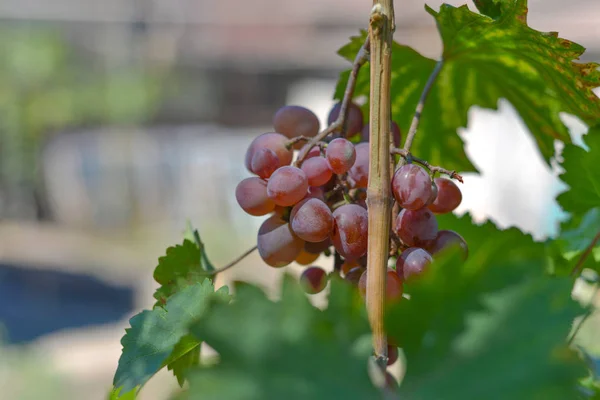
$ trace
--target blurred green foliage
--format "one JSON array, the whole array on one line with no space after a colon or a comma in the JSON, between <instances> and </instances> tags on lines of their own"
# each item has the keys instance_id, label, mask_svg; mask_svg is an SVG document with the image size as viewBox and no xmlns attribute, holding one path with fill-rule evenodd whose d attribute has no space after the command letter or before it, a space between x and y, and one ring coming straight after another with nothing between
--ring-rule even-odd
<instances>
[{"instance_id":1,"label":"blurred green foliage","mask_svg":"<svg viewBox=\"0 0 600 400\"><path fill-rule=\"evenodd\" d=\"M40 152L47 135L61 130L92 126L118 124L139 124L151 118L160 98L163 72L149 70L138 62L128 62L118 67L112 67L97 55L81 48L77 48L58 32L47 28L13 27L7 26L0 30L0 184L7 202L30 202L32 194L39 184Z\"/></svg>"}]
</instances>

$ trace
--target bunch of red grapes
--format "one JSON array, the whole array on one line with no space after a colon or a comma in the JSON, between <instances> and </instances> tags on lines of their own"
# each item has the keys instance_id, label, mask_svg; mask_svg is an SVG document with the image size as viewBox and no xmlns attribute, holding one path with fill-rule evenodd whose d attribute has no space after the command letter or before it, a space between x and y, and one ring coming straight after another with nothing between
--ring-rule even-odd
<instances>
[{"instance_id":1,"label":"bunch of red grapes","mask_svg":"<svg viewBox=\"0 0 600 400\"><path fill-rule=\"evenodd\" d=\"M311 265L321 254L330 255L332 245L336 253L336 273L342 273L346 280L357 286L364 296L366 289L366 260L368 233L366 194L369 170L369 125L364 123L362 112L356 104L350 103L341 134L330 135L309 150L303 159L294 161L294 150L302 148L302 142L317 136L320 124L314 113L304 107L286 106L277 111L273 119L274 132L262 134L253 140L245 155L245 167L256 176L244 179L236 188L236 198L240 206L249 214L255 216L271 215L260 227L257 238L258 251L265 263L278 269L295 261L302 265ZM386 299L392 302L402 299L404 284L424 273L432 261L432 257L453 246L457 246L466 259L468 251L466 243L460 235L450 230L439 230L435 214L450 213L461 203L462 197L460 190L452 180L440 177L434 178L419 165L408 163L396 170L392 180L392 192L400 210L394 217L392 239L395 248L396 268L388 268ZM307 293L313 294L321 292L326 287L328 275L321 267L309 266L302 274L300 280ZM400 132L396 123L391 122L390 129L396 148L400 143ZM338 118L341 107L338 103L331 111L328 119L329 125Z\"/></svg>"}]
</instances>

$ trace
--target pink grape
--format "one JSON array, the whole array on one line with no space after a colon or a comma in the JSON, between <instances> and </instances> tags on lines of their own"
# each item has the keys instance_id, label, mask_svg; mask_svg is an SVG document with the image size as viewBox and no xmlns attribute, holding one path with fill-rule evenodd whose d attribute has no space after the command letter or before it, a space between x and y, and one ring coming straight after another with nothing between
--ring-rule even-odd
<instances>
[{"instance_id":1,"label":"pink grape","mask_svg":"<svg viewBox=\"0 0 600 400\"><path fill-rule=\"evenodd\" d=\"M399 355L397 346L392 345L388 345L387 348L387 355L388 357L387 366L389 366L393 364L397 361Z\"/></svg>"},{"instance_id":2,"label":"pink grape","mask_svg":"<svg viewBox=\"0 0 600 400\"><path fill-rule=\"evenodd\" d=\"M296 257L295 262L301 265L307 265L311 264L319 258L319 254L315 254L307 252L303 247L298 256Z\"/></svg>"},{"instance_id":3,"label":"pink grape","mask_svg":"<svg viewBox=\"0 0 600 400\"><path fill-rule=\"evenodd\" d=\"M428 200L426 206L430 205L434 202L436 198L438 193L438 189L437 186L433 180L431 183L431 195Z\"/></svg>"},{"instance_id":4,"label":"pink grape","mask_svg":"<svg viewBox=\"0 0 600 400\"><path fill-rule=\"evenodd\" d=\"M350 137L362 131L363 125L363 115L361 110L359 106L354 103L350 102L348 106L344 129L346 137ZM332 123L338 118L341 108L341 103L337 103L332 109L328 117L328 124Z\"/></svg>"},{"instance_id":5,"label":"pink grape","mask_svg":"<svg viewBox=\"0 0 600 400\"><path fill-rule=\"evenodd\" d=\"M366 254L367 250L368 228L368 217L367 210L360 206L355 204L347 204L336 209L333 213L335 223L332 238L334 246L339 253L346 259L356 259Z\"/></svg>"},{"instance_id":6,"label":"pink grape","mask_svg":"<svg viewBox=\"0 0 600 400\"><path fill-rule=\"evenodd\" d=\"M279 166L289 165L292 161L293 157L293 150L286 147L286 145L289 140L287 137L279 133L264 133L253 140L247 150L245 157L245 167L252 173L251 165L252 159L256 151L262 148L270 149L276 154L279 159Z\"/></svg>"},{"instance_id":7,"label":"pink grape","mask_svg":"<svg viewBox=\"0 0 600 400\"><path fill-rule=\"evenodd\" d=\"M273 126L275 131L282 134L291 139L298 136L313 137L319 132L320 125L317 116L310 110L304 107L292 105L282 107L276 112L273 118ZM297 149L301 148L302 144L298 143L293 147Z\"/></svg>"},{"instance_id":8,"label":"pink grape","mask_svg":"<svg viewBox=\"0 0 600 400\"><path fill-rule=\"evenodd\" d=\"M403 282L393 269L389 268L387 269L386 286L386 302L391 303L397 302L402 299L403 289ZM360 279L358 285L359 290L364 299L366 298L367 286L367 280L368 272L369 271L365 270Z\"/></svg>"},{"instance_id":9,"label":"pink grape","mask_svg":"<svg viewBox=\"0 0 600 400\"><path fill-rule=\"evenodd\" d=\"M305 160L302 164L301 168L305 173L307 177L309 185L314 186L319 186L323 185L328 182L331 178L333 174L326 159L322 157L313 157Z\"/></svg>"},{"instance_id":10,"label":"pink grape","mask_svg":"<svg viewBox=\"0 0 600 400\"><path fill-rule=\"evenodd\" d=\"M306 242L304 246L305 251L309 253L318 254L322 253L329 249L331 247L332 243L330 238L327 238L327 239L321 242L317 242L313 243L309 242Z\"/></svg>"},{"instance_id":11,"label":"pink grape","mask_svg":"<svg viewBox=\"0 0 600 400\"><path fill-rule=\"evenodd\" d=\"M348 175L354 182L354 187L359 188L367 188L368 184L369 164L369 143L361 143L355 146L356 158L354 164L350 170L349 169Z\"/></svg>"},{"instance_id":12,"label":"pink grape","mask_svg":"<svg viewBox=\"0 0 600 400\"><path fill-rule=\"evenodd\" d=\"M328 206L321 200L314 198L308 198L295 205L290 215L290 221L291 227L295 234L302 239L308 242L321 242L327 239L332 232L334 223L332 214Z\"/></svg>"},{"instance_id":13,"label":"pink grape","mask_svg":"<svg viewBox=\"0 0 600 400\"><path fill-rule=\"evenodd\" d=\"M397 170L392 180L392 191L394 196L400 207L411 210L417 210L424 207L430 199L432 192L431 180L427 172L419 166L412 164L406 164Z\"/></svg>"},{"instance_id":14,"label":"pink grape","mask_svg":"<svg viewBox=\"0 0 600 400\"><path fill-rule=\"evenodd\" d=\"M308 152L305 157L304 159L305 161L304 162L309 159L315 157L321 157L321 148L320 150L319 146L313 146Z\"/></svg>"},{"instance_id":15,"label":"pink grape","mask_svg":"<svg viewBox=\"0 0 600 400\"><path fill-rule=\"evenodd\" d=\"M329 143L326 150L326 158L332 171L337 174L343 174L349 170L354 164L356 157L356 152L353 144L349 141L343 138L337 138Z\"/></svg>"},{"instance_id":16,"label":"pink grape","mask_svg":"<svg viewBox=\"0 0 600 400\"><path fill-rule=\"evenodd\" d=\"M415 247L411 247L403 251L396 263L396 272L401 279L406 282L422 274L428 268L432 261L431 255L423 249Z\"/></svg>"},{"instance_id":17,"label":"pink grape","mask_svg":"<svg viewBox=\"0 0 600 400\"><path fill-rule=\"evenodd\" d=\"M280 219L277 215L274 215L265 220L259 229L257 239L257 245L259 253L264 262L269 265L276 268L283 267L294 261L301 251L304 245L304 241L297 237L292 231L288 223Z\"/></svg>"},{"instance_id":18,"label":"pink grape","mask_svg":"<svg viewBox=\"0 0 600 400\"><path fill-rule=\"evenodd\" d=\"M431 246L429 246L427 250L434 256L449 250L454 247L459 249L463 260L466 260L468 257L468 246L466 242L462 236L455 232L450 230L440 230L437 235L435 240Z\"/></svg>"},{"instance_id":19,"label":"pink grape","mask_svg":"<svg viewBox=\"0 0 600 400\"><path fill-rule=\"evenodd\" d=\"M269 179L267 186L267 195L274 201L276 205L283 206L290 206L295 204L303 198L307 194L308 188L308 181L305 173L300 168L289 166L285 166L276 170Z\"/></svg>"},{"instance_id":20,"label":"pink grape","mask_svg":"<svg viewBox=\"0 0 600 400\"><path fill-rule=\"evenodd\" d=\"M262 216L274 211L275 207L275 203L267 196L267 182L257 177L251 177L243 180L237 185L235 194L237 202L244 211L253 216Z\"/></svg>"},{"instance_id":21,"label":"pink grape","mask_svg":"<svg viewBox=\"0 0 600 400\"><path fill-rule=\"evenodd\" d=\"M366 270L364 267L360 266L356 267L355 267L350 270L345 274L344 279L353 285L356 286L358 285L361 277Z\"/></svg>"},{"instance_id":22,"label":"pink grape","mask_svg":"<svg viewBox=\"0 0 600 400\"><path fill-rule=\"evenodd\" d=\"M313 198L318 199L322 201L325 201L325 194L324 189L320 186L310 186L308 190L308 192L305 198Z\"/></svg>"},{"instance_id":23,"label":"pink grape","mask_svg":"<svg viewBox=\"0 0 600 400\"><path fill-rule=\"evenodd\" d=\"M437 214L443 214L451 212L459 206L462 200L462 195L460 190L454 182L446 178L435 178L435 182L438 189L437 198L428 206L430 210Z\"/></svg>"},{"instance_id":24,"label":"pink grape","mask_svg":"<svg viewBox=\"0 0 600 400\"><path fill-rule=\"evenodd\" d=\"M309 267L303 271L300 277L300 282L305 292L309 294L316 294L322 291L326 287L327 283L327 273L322 269L318 267Z\"/></svg>"},{"instance_id":25,"label":"pink grape","mask_svg":"<svg viewBox=\"0 0 600 400\"><path fill-rule=\"evenodd\" d=\"M395 222L394 230L400 239L405 245L413 247L420 247L425 248L433 244L438 232L438 224L434 214L428 208L424 208L419 210L413 210L403 209L398 215Z\"/></svg>"},{"instance_id":26,"label":"pink grape","mask_svg":"<svg viewBox=\"0 0 600 400\"><path fill-rule=\"evenodd\" d=\"M251 163L251 170L257 175L261 178L267 179L271 176L273 172L279 168L280 164L279 159L277 155L274 151L267 148L260 148L255 151L252 158Z\"/></svg>"}]
</instances>

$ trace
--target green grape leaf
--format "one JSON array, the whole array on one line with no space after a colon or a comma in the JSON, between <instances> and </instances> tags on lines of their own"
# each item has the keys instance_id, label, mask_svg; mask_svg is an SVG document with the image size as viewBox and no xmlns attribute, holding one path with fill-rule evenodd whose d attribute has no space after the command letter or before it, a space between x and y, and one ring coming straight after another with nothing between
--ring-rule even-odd
<instances>
[{"instance_id":1,"label":"green grape leaf","mask_svg":"<svg viewBox=\"0 0 600 400\"><path fill-rule=\"evenodd\" d=\"M191 367L199 364L200 358L200 342L192 335L188 334L180 339L180 340L175 346L169 358L165 363L167 366L168 370L171 370L177 379L179 385L183 387L187 372Z\"/></svg>"},{"instance_id":2,"label":"green grape leaf","mask_svg":"<svg viewBox=\"0 0 600 400\"><path fill-rule=\"evenodd\" d=\"M561 167L566 171L560 175L561 180L569 186L569 190L559 195L557 199L562 208L576 217L580 217L593 208L600 206L600 169L598 165L600 158L600 125L590 129L588 133L584 138L585 143L589 150L587 150L575 145L566 145L562 154L564 160Z\"/></svg>"},{"instance_id":3,"label":"green grape leaf","mask_svg":"<svg viewBox=\"0 0 600 400\"><path fill-rule=\"evenodd\" d=\"M183 288L168 299L164 307L156 307L152 310L146 310L131 318L130 326L121 340L123 348L113 383L114 388L119 389L125 393L143 386L151 376L168 364L176 372L178 380L183 378L184 364L189 363L189 359L178 361L183 357L195 358L189 353L197 350L200 343L197 339L187 336L189 324L201 316L210 300L225 302L229 301L228 287L223 287L215 292L214 287L210 279L206 278L202 282Z\"/></svg>"},{"instance_id":4,"label":"green grape leaf","mask_svg":"<svg viewBox=\"0 0 600 400\"><path fill-rule=\"evenodd\" d=\"M561 38L557 34L536 31L527 25L527 0L480 0L477 5L485 15L470 11L466 5L458 8L444 4L438 13L427 7L427 11L435 17L443 43L443 67L431 91L421 118L420 131L416 136L412 151L415 155L451 169L471 170L472 166L464 154L462 142L456 133L458 128L466 127L469 108L474 105L496 110L499 99L505 98L515 107L534 138L543 156L548 160L554 155L554 140L559 139L567 143L571 142L568 130L559 117L560 111L575 115L588 124L595 124L600 117L600 100L591 89L600 86L600 72L596 63L574 63L585 50L582 46ZM422 89L435 64L433 60L424 57L408 47L394 44L392 51L392 67L391 98L392 116L403 132L407 131ZM339 54L352 61L365 38L364 32L341 49ZM369 96L369 70L365 67L359 72L355 95ZM349 73L342 74L335 93L335 99L341 99Z\"/></svg>"},{"instance_id":5,"label":"green grape leaf","mask_svg":"<svg viewBox=\"0 0 600 400\"><path fill-rule=\"evenodd\" d=\"M514 1L512 0L474 0L474 3L481 14L489 16L490 18L497 19L503 14L503 10L508 5Z\"/></svg>"},{"instance_id":6,"label":"green grape leaf","mask_svg":"<svg viewBox=\"0 0 600 400\"><path fill-rule=\"evenodd\" d=\"M413 347L418 345L424 338L432 323L445 324L444 336L437 338L438 346L449 346L456 336L465 329L464 312L482 310L480 299L482 294L493 292L517 283L528 276L538 274L542 265L546 263L545 244L534 242L530 235L523 234L520 230L513 228L501 231L491 221L481 225L474 225L468 213L459 218L451 214L436 216L440 229L450 229L460 234L468 244L469 256L465 263L457 262L458 254L452 254L452 257L439 259L434 265L433 271L443 271L435 274L429 274L428 285L414 288L412 284L405 284L405 291L412 297L415 289L426 294L421 295L424 302L429 302L422 308L408 307L403 312L409 312L410 316L396 318L409 324L401 338L401 342ZM527 268L509 267L527 265ZM455 304L455 307L446 307L446 304ZM412 304L411 300L404 305ZM452 276L451 271L457 275Z\"/></svg>"},{"instance_id":7,"label":"green grape leaf","mask_svg":"<svg viewBox=\"0 0 600 400\"><path fill-rule=\"evenodd\" d=\"M588 150L575 145L566 145L562 155L564 160L562 166L565 172L559 176L570 188L566 191L559 195L557 199L562 208L571 214L571 218L562 224L560 234L553 244L565 259L569 260L571 266L562 272L570 272L573 268L577 259L593 241L595 236L600 233L600 168L598 168L598 160L600 160L600 125L590 129L585 137L585 144ZM584 261L581 268L589 268L600 272L600 242L592 250L591 254Z\"/></svg>"},{"instance_id":8,"label":"green grape leaf","mask_svg":"<svg viewBox=\"0 0 600 400\"><path fill-rule=\"evenodd\" d=\"M541 276L533 279L525 279L521 282L498 292L481 297L486 309L478 313L466 314L467 327L454 341L452 345L442 357L428 358L427 343L424 351L414 348L404 349L407 353L407 374L401 388L401 397L408 400L440 398L449 399L519 399L526 400L535 398L557 400L578 398L577 380L585 374L585 368L573 351L567 349L565 342L573 319L580 309L570 298L571 281L566 278L550 278ZM443 325L434 327L428 333L435 345L435 338L443 329ZM410 305L416 307L425 305L418 300ZM414 367L419 371L411 371L411 360L416 360ZM446 307L460 306L451 302ZM463 379L469 376L468 383Z\"/></svg>"},{"instance_id":9,"label":"green grape leaf","mask_svg":"<svg viewBox=\"0 0 600 400\"><path fill-rule=\"evenodd\" d=\"M201 321L192 326L191 332L216 350L220 356L220 360L216 365L197 369L189 374L190 387L186 399L196 399L260 400L267 399L374 399L381 396L369 379L367 361L371 351L368 322L361 299L356 291L344 282L333 279L328 308L322 311L311 305L297 282L287 275L284 281L281 300L273 303L260 289L247 285L236 286L236 300L229 305L217 304L210 308Z\"/></svg>"},{"instance_id":10,"label":"green grape leaf","mask_svg":"<svg viewBox=\"0 0 600 400\"><path fill-rule=\"evenodd\" d=\"M160 258L158 265L154 271L154 279L162 286L155 292L154 296L157 300L156 305L164 305L168 298L175 293L185 287L204 280L207 271L213 271L214 267L207 258L203 243L201 242L197 231L193 231L193 236L197 240L193 241L185 239L182 245L177 245L166 250L166 255Z\"/></svg>"},{"instance_id":11,"label":"green grape leaf","mask_svg":"<svg viewBox=\"0 0 600 400\"><path fill-rule=\"evenodd\" d=\"M555 259L560 256L567 261L566 268L556 271L565 275L570 273L575 267L579 259L592 243L595 239L596 235L600 235L600 207L591 209L580 218L574 218L562 224L562 229L560 235L554 240L552 244L557 250L558 254ZM600 241L598 241L581 265L580 270L587 268L594 270L600 273Z\"/></svg>"},{"instance_id":12,"label":"green grape leaf","mask_svg":"<svg viewBox=\"0 0 600 400\"><path fill-rule=\"evenodd\" d=\"M529 399L533 398L556 399L574 398L577 380L585 373L573 354L564 348L565 339L580 308L571 298L572 280L565 278L552 278L545 275L546 253L544 244L534 242L531 237L515 229L500 231L491 222L478 226L472 224L468 215L458 218L452 215L438 216L440 229L451 229L460 233L468 243L470 252L468 259L463 263L456 254L440 257L419 281L406 283L405 290L411 297L392 309L387 318L388 332L403 349L407 360L407 373L400 389L402 399Z\"/></svg>"},{"instance_id":13,"label":"green grape leaf","mask_svg":"<svg viewBox=\"0 0 600 400\"><path fill-rule=\"evenodd\" d=\"M130 391L126 393L121 394L122 390L119 388L115 389L114 389L109 393L108 400L135 400L136 398L136 391L135 389Z\"/></svg>"}]
</instances>

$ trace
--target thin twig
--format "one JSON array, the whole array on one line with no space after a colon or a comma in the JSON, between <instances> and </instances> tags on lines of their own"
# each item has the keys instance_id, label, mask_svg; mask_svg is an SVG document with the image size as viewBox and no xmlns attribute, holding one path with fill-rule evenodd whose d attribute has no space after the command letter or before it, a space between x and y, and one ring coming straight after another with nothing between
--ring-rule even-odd
<instances>
[{"instance_id":1,"label":"thin twig","mask_svg":"<svg viewBox=\"0 0 600 400\"><path fill-rule=\"evenodd\" d=\"M586 321L590 316L594 313L595 309L593 306L594 301L599 291L600 287L596 284L590 299L588 303L589 308L586 312L578 322L573 331L567 342L567 345L571 345L575 338Z\"/></svg>"},{"instance_id":2,"label":"thin twig","mask_svg":"<svg viewBox=\"0 0 600 400\"><path fill-rule=\"evenodd\" d=\"M336 120L325 129L310 140L300 151L296 162L296 166L300 166L307 155L311 148L330 134L341 129L344 125L349 104L352 99L359 70L362 66L369 58L370 40L368 36L364 43L358 52L353 63L341 104L340 112Z\"/></svg>"},{"instance_id":3,"label":"thin twig","mask_svg":"<svg viewBox=\"0 0 600 400\"><path fill-rule=\"evenodd\" d=\"M585 250L580 257L571 272L571 276L574 276L579 274L580 273L584 263L600 239L600 231L599 231Z\"/></svg>"},{"instance_id":4,"label":"thin twig","mask_svg":"<svg viewBox=\"0 0 600 400\"><path fill-rule=\"evenodd\" d=\"M296 144L303 141L309 142L312 138L311 137L303 136L297 136L287 141L285 145L288 150L290 149ZM322 149L323 149L327 147L327 143L321 141L314 144L318 146Z\"/></svg>"},{"instance_id":5,"label":"thin twig","mask_svg":"<svg viewBox=\"0 0 600 400\"><path fill-rule=\"evenodd\" d=\"M224 266L222 268L211 271L207 271L201 275L207 275L211 276L225 271L231 268L237 264L245 258L256 250L257 250L257 246L253 246L253 247L249 249L232 261Z\"/></svg>"},{"instance_id":6,"label":"thin twig","mask_svg":"<svg viewBox=\"0 0 600 400\"><path fill-rule=\"evenodd\" d=\"M442 59L436 63L436 64L434 69L430 75L421 94L420 98L418 103L405 141L404 148L409 153L413 141L416 134L425 102L429 94L434 82L442 68L443 63Z\"/></svg>"},{"instance_id":7,"label":"thin twig","mask_svg":"<svg viewBox=\"0 0 600 400\"><path fill-rule=\"evenodd\" d=\"M444 174L449 176L452 178L464 183L462 176L453 170L451 171L438 166L433 166L425 160L415 157L411 153L404 149L393 148L391 151L392 154L397 154L401 156L408 163L417 163L423 166L429 170L432 174L439 173Z\"/></svg>"}]
</instances>

